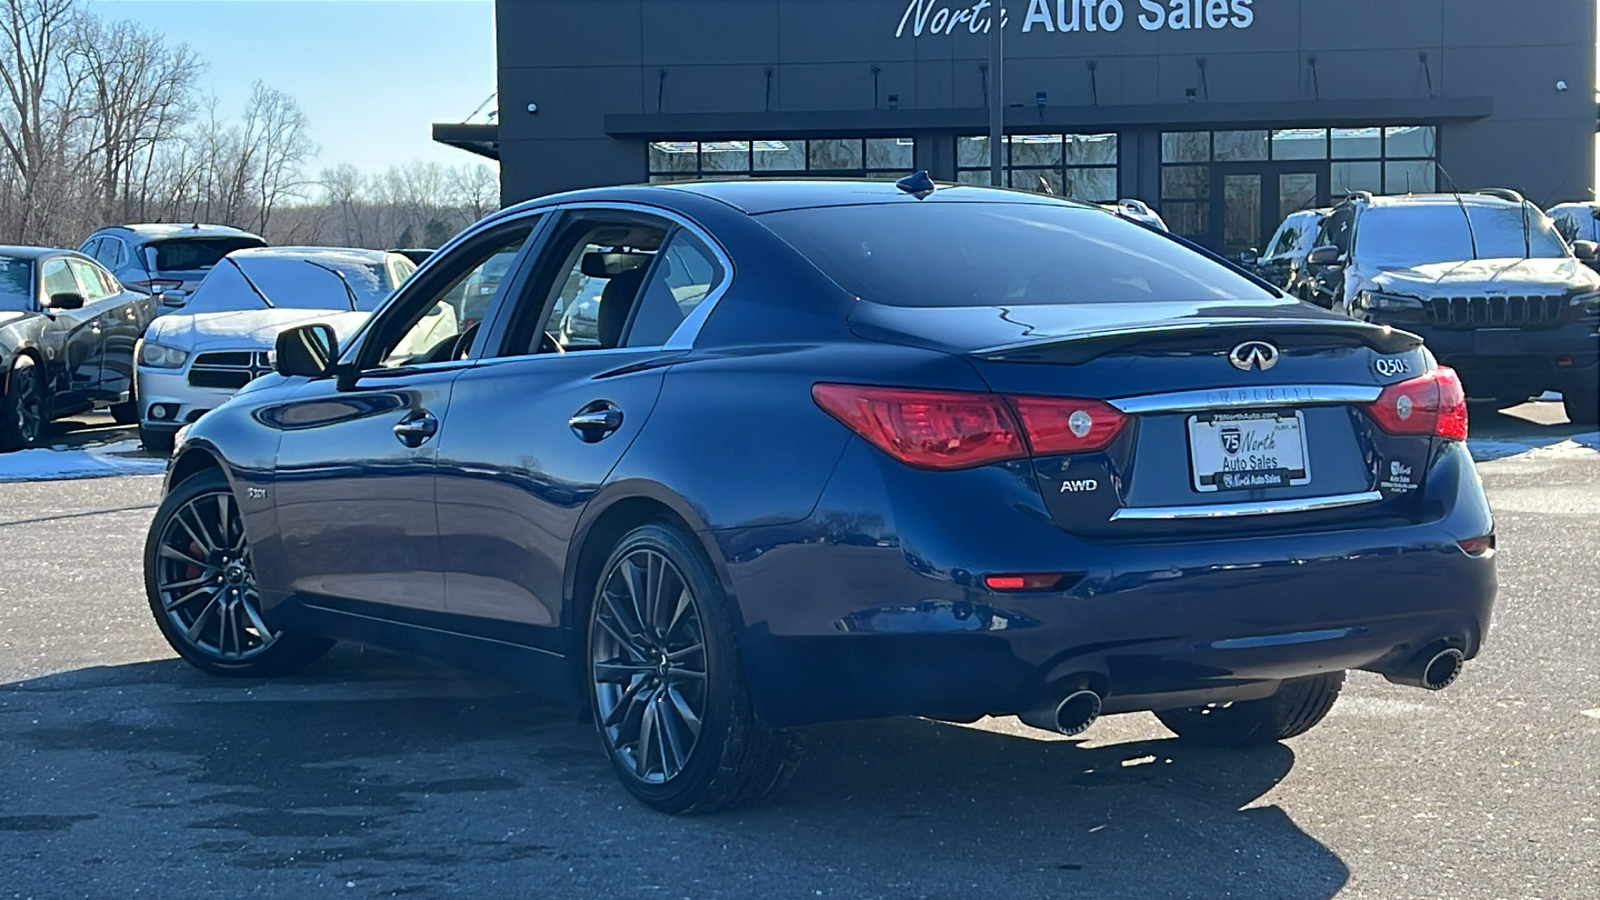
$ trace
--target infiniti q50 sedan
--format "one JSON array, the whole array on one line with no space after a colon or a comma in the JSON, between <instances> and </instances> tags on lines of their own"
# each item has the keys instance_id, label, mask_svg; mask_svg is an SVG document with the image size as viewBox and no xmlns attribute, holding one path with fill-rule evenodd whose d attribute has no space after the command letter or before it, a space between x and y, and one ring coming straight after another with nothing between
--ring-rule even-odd
<instances>
[{"instance_id":1,"label":"infiniti q50 sedan","mask_svg":"<svg viewBox=\"0 0 1600 900\"><path fill-rule=\"evenodd\" d=\"M443 247L347 342L319 323L287 330L276 343L276 369L182 432L144 557L150 608L181 656L216 675L259 676L301 670L340 638L429 654L529 681L586 711L623 785L646 805L671 812L706 811L757 800L782 782L795 763L794 725L910 714L957 721L1012 713L1039 727L1073 735L1104 714L1151 709L1184 740L1241 746L1305 733L1331 709L1350 668L1430 690L1447 686L1481 647L1496 589L1493 522L1466 446L1466 408L1458 381L1409 333L1354 321L1286 297L1214 256L1090 206L1014 192L933 185L917 176L898 184L742 182L597 189L536 200L492 215ZM602 281L593 337L568 346L560 325L574 279ZM455 310L484 270L503 273L480 315ZM438 317L473 324L441 333Z\"/></svg>"}]
</instances>

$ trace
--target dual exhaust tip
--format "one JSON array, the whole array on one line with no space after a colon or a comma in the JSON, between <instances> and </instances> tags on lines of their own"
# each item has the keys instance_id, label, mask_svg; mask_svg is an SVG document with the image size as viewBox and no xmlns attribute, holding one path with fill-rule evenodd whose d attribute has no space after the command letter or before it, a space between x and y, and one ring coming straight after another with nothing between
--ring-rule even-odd
<instances>
[{"instance_id":1,"label":"dual exhaust tip","mask_svg":"<svg viewBox=\"0 0 1600 900\"><path fill-rule=\"evenodd\" d=\"M1455 682L1461 674L1465 660L1464 653L1459 649L1449 647L1442 649L1425 651L1399 670L1385 674L1385 678L1392 683L1422 688L1431 691L1443 690Z\"/></svg>"},{"instance_id":2,"label":"dual exhaust tip","mask_svg":"<svg viewBox=\"0 0 1600 900\"><path fill-rule=\"evenodd\" d=\"M1103 697L1091 688L1080 688L1067 694L1053 706L1029 711L1019 716L1023 722L1034 727L1073 737L1088 730L1102 713ZM1399 670L1385 674L1385 678L1395 684L1418 687L1431 691L1444 690L1459 678L1465 664L1465 655L1459 648L1447 647L1443 649L1425 651Z\"/></svg>"},{"instance_id":3,"label":"dual exhaust tip","mask_svg":"<svg viewBox=\"0 0 1600 900\"><path fill-rule=\"evenodd\" d=\"M1073 736L1083 733L1097 720L1101 713L1103 702L1101 695L1093 690L1085 688L1072 691L1053 706L1027 712L1019 717L1025 724L1048 731L1053 731L1066 736Z\"/></svg>"}]
</instances>

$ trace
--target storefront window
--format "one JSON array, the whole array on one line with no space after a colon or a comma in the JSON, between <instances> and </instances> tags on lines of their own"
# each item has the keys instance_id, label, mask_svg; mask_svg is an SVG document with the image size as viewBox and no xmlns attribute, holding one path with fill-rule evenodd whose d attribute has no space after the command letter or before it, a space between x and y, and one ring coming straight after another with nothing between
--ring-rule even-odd
<instances>
[{"instance_id":1,"label":"storefront window","mask_svg":"<svg viewBox=\"0 0 1600 900\"><path fill-rule=\"evenodd\" d=\"M892 138L852 138L801 140L760 139L720 141L654 141L647 146L650 182L664 183L705 178L784 177L860 177L891 180L911 174L915 141L909 137Z\"/></svg>"},{"instance_id":2,"label":"storefront window","mask_svg":"<svg viewBox=\"0 0 1600 900\"><path fill-rule=\"evenodd\" d=\"M1013 188L1098 203L1113 202L1118 198L1118 147L1116 134L1048 134L1007 135L1005 167L1007 185ZM989 139L985 136L963 136L957 138L957 181L965 184L986 185L990 183Z\"/></svg>"}]
</instances>

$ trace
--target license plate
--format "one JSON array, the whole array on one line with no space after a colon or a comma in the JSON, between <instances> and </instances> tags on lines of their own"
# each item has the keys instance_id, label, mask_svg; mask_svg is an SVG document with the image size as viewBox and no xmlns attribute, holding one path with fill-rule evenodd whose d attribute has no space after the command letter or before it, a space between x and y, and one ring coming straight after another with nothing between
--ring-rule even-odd
<instances>
[{"instance_id":1,"label":"license plate","mask_svg":"<svg viewBox=\"0 0 1600 900\"><path fill-rule=\"evenodd\" d=\"M1189 417L1188 426L1193 484L1198 492L1211 492L1308 485L1310 476L1303 415L1297 411L1208 412Z\"/></svg>"}]
</instances>

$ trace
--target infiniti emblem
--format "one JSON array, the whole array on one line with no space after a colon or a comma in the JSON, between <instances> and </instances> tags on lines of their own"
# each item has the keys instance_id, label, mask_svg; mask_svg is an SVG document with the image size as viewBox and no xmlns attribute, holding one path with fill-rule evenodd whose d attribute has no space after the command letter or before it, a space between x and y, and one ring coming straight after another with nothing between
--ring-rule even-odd
<instances>
[{"instance_id":1,"label":"infiniti emblem","mask_svg":"<svg viewBox=\"0 0 1600 900\"><path fill-rule=\"evenodd\" d=\"M1266 370L1273 368L1278 362L1279 350L1271 344L1261 341L1248 341L1235 346L1229 353L1229 361L1236 368L1242 371L1249 371L1253 369Z\"/></svg>"}]
</instances>

